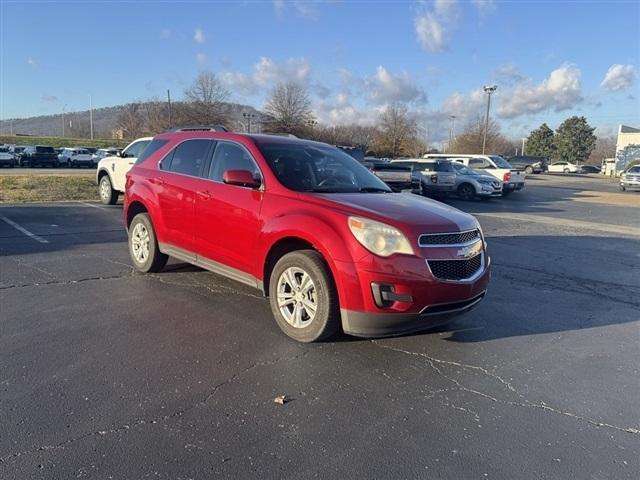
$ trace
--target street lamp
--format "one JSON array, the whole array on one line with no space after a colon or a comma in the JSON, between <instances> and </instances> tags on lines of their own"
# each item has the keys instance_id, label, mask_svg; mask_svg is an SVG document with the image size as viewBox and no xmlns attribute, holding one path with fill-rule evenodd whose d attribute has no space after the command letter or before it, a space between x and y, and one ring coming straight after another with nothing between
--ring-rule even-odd
<instances>
[{"instance_id":1,"label":"street lamp","mask_svg":"<svg viewBox=\"0 0 640 480\"><path fill-rule=\"evenodd\" d=\"M488 129L489 119L489 115L491 99L491 95L496 91L498 85L489 85L483 87L484 92L488 95L487 107L485 121L485 126L484 130L483 141L482 154L485 154L486 140L487 133Z\"/></svg>"},{"instance_id":2,"label":"street lamp","mask_svg":"<svg viewBox=\"0 0 640 480\"><path fill-rule=\"evenodd\" d=\"M65 116L66 104L64 104L64 105L62 108L62 136L64 139L65 135Z\"/></svg>"},{"instance_id":3,"label":"street lamp","mask_svg":"<svg viewBox=\"0 0 640 480\"><path fill-rule=\"evenodd\" d=\"M251 133L251 120L253 117L254 119L256 115L252 113L249 113L245 112L241 115L247 120L247 133Z\"/></svg>"},{"instance_id":4,"label":"street lamp","mask_svg":"<svg viewBox=\"0 0 640 480\"><path fill-rule=\"evenodd\" d=\"M454 125L456 117L455 115L450 115L449 120L450 118L450 124L449 141L449 145L451 144L453 137L453 133Z\"/></svg>"}]
</instances>

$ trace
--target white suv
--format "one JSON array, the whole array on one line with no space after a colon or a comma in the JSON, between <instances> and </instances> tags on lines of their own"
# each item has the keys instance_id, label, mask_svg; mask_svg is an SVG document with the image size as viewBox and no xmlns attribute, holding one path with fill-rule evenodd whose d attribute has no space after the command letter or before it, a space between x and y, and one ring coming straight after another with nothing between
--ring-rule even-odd
<instances>
[{"instance_id":1,"label":"white suv","mask_svg":"<svg viewBox=\"0 0 640 480\"><path fill-rule=\"evenodd\" d=\"M112 205L116 203L120 193L124 193L126 180L126 174L134 164L139 156L151 141L152 137L144 137L136 140L131 143L117 156L109 156L102 159L98 162L96 180L99 187L99 193L101 202L108 205Z\"/></svg>"}]
</instances>

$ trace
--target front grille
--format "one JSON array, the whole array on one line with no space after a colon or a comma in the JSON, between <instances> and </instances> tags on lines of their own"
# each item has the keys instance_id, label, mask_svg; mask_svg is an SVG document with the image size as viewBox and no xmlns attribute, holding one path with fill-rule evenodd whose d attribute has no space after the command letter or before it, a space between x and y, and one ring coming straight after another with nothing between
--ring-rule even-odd
<instances>
[{"instance_id":1,"label":"front grille","mask_svg":"<svg viewBox=\"0 0 640 480\"><path fill-rule=\"evenodd\" d=\"M480 236L479 230L475 229L470 231L451 233L425 234L419 236L419 246L449 245L455 245L468 243L479 238Z\"/></svg>"},{"instance_id":2,"label":"front grille","mask_svg":"<svg viewBox=\"0 0 640 480\"><path fill-rule=\"evenodd\" d=\"M482 253L481 253L472 258L464 260L428 260L429 267L433 275L437 278L445 280L462 280L470 278L479 271L482 266Z\"/></svg>"}]
</instances>

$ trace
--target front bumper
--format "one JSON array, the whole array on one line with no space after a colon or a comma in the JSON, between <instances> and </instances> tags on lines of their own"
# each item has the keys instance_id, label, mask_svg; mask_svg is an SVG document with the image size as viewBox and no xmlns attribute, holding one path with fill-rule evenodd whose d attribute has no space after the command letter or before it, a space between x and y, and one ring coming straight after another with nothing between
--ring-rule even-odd
<instances>
[{"instance_id":1,"label":"front bumper","mask_svg":"<svg viewBox=\"0 0 640 480\"><path fill-rule=\"evenodd\" d=\"M640 181L626 180L621 180L620 182L620 186L630 190L640 189Z\"/></svg>"},{"instance_id":2,"label":"front bumper","mask_svg":"<svg viewBox=\"0 0 640 480\"><path fill-rule=\"evenodd\" d=\"M485 251L481 269L469 280L451 281L434 277L424 259L414 257L396 258L395 262L376 261L372 264L351 265L355 267L347 278L341 275L343 281L349 284L341 299L342 328L346 334L369 337L399 335L432 328L446 322L456 316L467 312L477 306L484 297L490 280L490 258ZM382 306L376 299L374 285L388 285L393 286L391 301Z\"/></svg>"},{"instance_id":3,"label":"front bumper","mask_svg":"<svg viewBox=\"0 0 640 480\"><path fill-rule=\"evenodd\" d=\"M428 306L420 313L378 313L360 312L341 309L343 329L345 333L355 336L374 337L397 336L422 331L442 325L457 316L472 310L480 303L486 294L483 290L479 295L462 301Z\"/></svg>"}]
</instances>

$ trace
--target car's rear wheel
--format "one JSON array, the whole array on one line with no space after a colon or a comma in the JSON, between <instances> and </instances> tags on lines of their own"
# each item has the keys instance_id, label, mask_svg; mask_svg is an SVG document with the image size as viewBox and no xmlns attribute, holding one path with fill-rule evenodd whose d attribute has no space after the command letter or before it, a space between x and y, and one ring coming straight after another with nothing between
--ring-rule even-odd
<instances>
[{"instance_id":1,"label":"car's rear wheel","mask_svg":"<svg viewBox=\"0 0 640 480\"><path fill-rule=\"evenodd\" d=\"M159 251L156 235L148 213L140 213L134 217L129 228L129 236L128 240L130 256L136 269L141 272L158 272L164 267L169 257Z\"/></svg>"},{"instance_id":2,"label":"car's rear wheel","mask_svg":"<svg viewBox=\"0 0 640 480\"><path fill-rule=\"evenodd\" d=\"M475 188L471 185L467 183L463 183L465 184L460 185L457 190L457 194L461 199L466 200L471 200L475 197L476 193Z\"/></svg>"},{"instance_id":3,"label":"car's rear wheel","mask_svg":"<svg viewBox=\"0 0 640 480\"><path fill-rule=\"evenodd\" d=\"M322 256L314 250L300 250L284 255L275 265L270 277L269 292L271 309L278 325L285 334L298 341L305 343L324 340L335 334L338 329L340 316L338 297L331 273Z\"/></svg>"},{"instance_id":4,"label":"car's rear wheel","mask_svg":"<svg viewBox=\"0 0 640 480\"><path fill-rule=\"evenodd\" d=\"M100 180L99 185L99 191L100 199L103 204L109 205L113 205L117 202L118 196L118 192L112 188L112 185L110 181L109 176L105 174Z\"/></svg>"},{"instance_id":5,"label":"car's rear wheel","mask_svg":"<svg viewBox=\"0 0 640 480\"><path fill-rule=\"evenodd\" d=\"M570 169L566 168L562 171L566 174L570 173Z\"/></svg>"},{"instance_id":6,"label":"car's rear wheel","mask_svg":"<svg viewBox=\"0 0 640 480\"><path fill-rule=\"evenodd\" d=\"M527 174L531 174L535 172L534 171L532 167L531 166L527 166L525 169L525 171Z\"/></svg>"}]
</instances>

